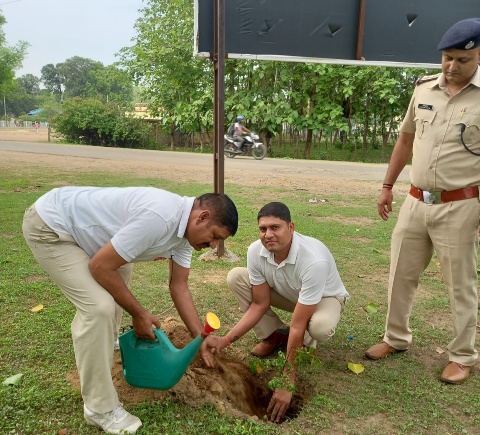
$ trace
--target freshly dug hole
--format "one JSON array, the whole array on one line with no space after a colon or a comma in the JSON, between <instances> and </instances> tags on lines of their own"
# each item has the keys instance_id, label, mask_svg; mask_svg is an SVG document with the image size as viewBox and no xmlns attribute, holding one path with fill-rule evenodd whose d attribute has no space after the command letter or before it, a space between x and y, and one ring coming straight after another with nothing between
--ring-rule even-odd
<instances>
[{"instance_id":1,"label":"freshly dug hole","mask_svg":"<svg viewBox=\"0 0 480 435\"><path fill-rule=\"evenodd\" d=\"M174 387L167 391L136 388L127 384L123 376L120 353L115 351L112 373L112 378L122 404L134 404L157 401L162 401L170 397L194 407L212 403L219 413L228 416L240 418L255 417L262 419L267 415L267 409L272 393L266 384L274 377L280 375L275 369L266 369L261 375L253 374L239 351L233 347L216 356L216 367L212 369L207 368L198 353L183 377ZM186 327L172 318L162 321L162 329L175 347L182 348L191 341L191 337ZM297 393L293 398L286 417L293 418L299 413L305 399L301 381L297 387ZM78 372L74 370L66 375L74 387L79 388Z\"/></svg>"}]
</instances>

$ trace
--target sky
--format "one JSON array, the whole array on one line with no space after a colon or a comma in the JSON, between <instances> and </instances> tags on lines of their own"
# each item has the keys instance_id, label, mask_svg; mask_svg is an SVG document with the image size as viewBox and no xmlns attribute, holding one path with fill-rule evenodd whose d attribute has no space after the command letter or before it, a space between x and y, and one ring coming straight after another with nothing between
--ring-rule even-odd
<instances>
[{"instance_id":1,"label":"sky","mask_svg":"<svg viewBox=\"0 0 480 435\"><path fill-rule=\"evenodd\" d=\"M60 63L74 56L78 56L102 62L106 67L119 59L115 55L121 48L133 45L131 38L135 36L134 24L140 15L139 10L146 5L139 0L0 0L0 12L8 22L3 27L8 46L13 46L20 41L25 41L30 44L21 68L16 71L17 78L26 74L32 74L40 78L41 68L47 64L55 64Z\"/></svg>"}]
</instances>

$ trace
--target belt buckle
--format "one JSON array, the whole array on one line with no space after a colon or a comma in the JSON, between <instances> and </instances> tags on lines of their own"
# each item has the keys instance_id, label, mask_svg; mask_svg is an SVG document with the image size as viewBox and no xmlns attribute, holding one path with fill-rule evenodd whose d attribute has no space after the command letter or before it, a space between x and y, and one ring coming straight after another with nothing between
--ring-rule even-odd
<instances>
[{"instance_id":1,"label":"belt buckle","mask_svg":"<svg viewBox=\"0 0 480 435\"><path fill-rule=\"evenodd\" d=\"M435 204L442 203L441 198L441 192L422 191L424 204L425 203L430 204Z\"/></svg>"}]
</instances>

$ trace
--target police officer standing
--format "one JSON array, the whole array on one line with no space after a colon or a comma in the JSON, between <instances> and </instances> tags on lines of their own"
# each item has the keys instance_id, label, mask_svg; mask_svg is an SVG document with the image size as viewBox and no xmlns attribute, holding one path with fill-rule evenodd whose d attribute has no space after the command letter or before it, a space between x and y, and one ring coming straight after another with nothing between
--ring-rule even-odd
<instances>
[{"instance_id":1,"label":"police officer standing","mask_svg":"<svg viewBox=\"0 0 480 435\"><path fill-rule=\"evenodd\" d=\"M442 53L442 74L422 78L418 81L407 112L400 129L400 136L394 148L378 203L378 211L383 220L387 220L392 210L392 188L399 174L413 155L410 173L411 190L399 212L398 220L392 235L390 277L388 291L388 308L384 341L369 348L365 354L369 359L377 360L398 352L406 351L412 342L412 332L409 326L409 318L420 275L430 262L434 250L437 253L445 282L448 288L453 322L453 338L447 347L449 360L441 375L441 380L447 383L459 384L467 379L478 357L475 346L477 315L477 234L480 217L479 189L480 183L480 72L478 66L480 59L480 18L471 18L455 23L443 36L438 46Z\"/></svg>"}]
</instances>

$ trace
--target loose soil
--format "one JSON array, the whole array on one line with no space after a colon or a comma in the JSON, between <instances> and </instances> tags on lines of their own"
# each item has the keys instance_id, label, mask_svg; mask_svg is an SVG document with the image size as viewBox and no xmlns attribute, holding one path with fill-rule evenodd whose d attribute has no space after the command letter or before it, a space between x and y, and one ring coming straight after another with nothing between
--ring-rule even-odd
<instances>
[{"instance_id":1,"label":"loose soil","mask_svg":"<svg viewBox=\"0 0 480 435\"><path fill-rule=\"evenodd\" d=\"M168 391L135 388L127 384L123 376L120 353L115 351L112 376L121 401L125 404L132 404L153 401L162 401L170 397L193 406L212 403L220 413L228 416L262 418L268 413L266 411L271 395L266 383L276 374L271 368L260 374L252 373L246 361L246 355L233 346L216 356L216 369L208 369L198 355L178 384ZM175 181L184 180L206 183L211 182L212 175L201 171L193 171L189 168L166 166L156 163L138 162L109 161L107 165L100 159L35 154L0 150L0 170L4 168L13 171L34 165L61 171L68 167L69 171L87 172L98 171L124 174L130 176L167 178ZM358 181L341 178L330 178L309 173L284 173L258 179L258 174L244 169L240 171L232 171L225 175L225 182L241 182L245 185L255 186L259 183L306 191L307 198L316 196L319 201L311 206L321 206L321 195L364 196L375 197L379 192L378 181ZM173 318L162 320L162 328L175 346L181 348L190 342L191 338L185 326ZM36 132L22 129L0 129L0 140L11 140L37 142L47 141L47 133L45 129ZM297 379L297 392L289 409L288 417L294 417L314 390L307 379ZM66 375L75 388L79 388L78 373L74 371ZM63 182L58 180L59 186Z\"/></svg>"},{"instance_id":2,"label":"loose soil","mask_svg":"<svg viewBox=\"0 0 480 435\"><path fill-rule=\"evenodd\" d=\"M163 401L167 398L173 398L194 407L212 403L220 414L241 418L255 418L263 419L267 414L267 407L272 393L267 386L268 381L277 374L271 369L266 369L260 374L254 374L244 360L244 356L234 346L215 357L216 361L216 368L207 368L198 354L190 365L185 374L175 386L168 391L137 388L127 384L123 375L120 352L115 352L112 373L113 380L120 399L125 404L134 404L152 401ZM162 319L162 329L175 347L180 349L189 343L192 339L186 327L174 318ZM294 397L287 416L291 418L297 414L304 400L309 398L304 380L297 386L299 391ZM80 389L78 374L76 370L67 374L67 378L75 388Z\"/></svg>"}]
</instances>

